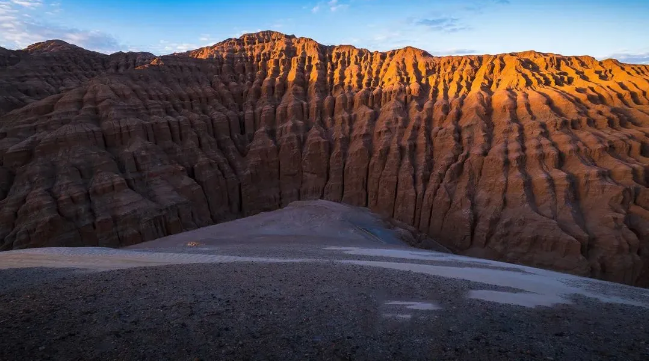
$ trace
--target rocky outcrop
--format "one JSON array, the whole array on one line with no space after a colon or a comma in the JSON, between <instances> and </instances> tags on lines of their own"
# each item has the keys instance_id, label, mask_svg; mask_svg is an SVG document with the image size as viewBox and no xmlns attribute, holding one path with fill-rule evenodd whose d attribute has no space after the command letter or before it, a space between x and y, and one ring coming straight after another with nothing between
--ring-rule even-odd
<instances>
[{"instance_id":1,"label":"rocky outcrop","mask_svg":"<svg viewBox=\"0 0 649 361\"><path fill-rule=\"evenodd\" d=\"M422 231L457 253L541 267L635 285L649 286L649 196L647 170L649 163L649 66L533 52L481 56L435 57L413 47L382 53L346 46L324 46L312 40L265 31L182 54L149 59L147 55L97 55L97 64L122 64L100 68L72 63L64 73L77 80L61 87L59 77L41 75L56 68L50 62L77 59L72 53L95 54L78 49L31 55L0 70L0 92L9 93L22 72L33 74L33 81L22 85L3 109L14 110L0 117L0 236L2 249L63 245L124 246L211 224L280 208L296 200L323 199L365 207Z\"/></svg>"},{"instance_id":2,"label":"rocky outcrop","mask_svg":"<svg viewBox=\"0 0 649 361\"><path fill-rule=\"evenodd\" d=\"M10 50L0 47L0 69L13 65L20 61L20 56L19 58L18 52Z\"/></svg>"},{"instance_id":3,"label":"rocky outcrop","mask_svg":"<svg viewBox=\"0 0 649 361\"><path fill-rule=\"evenodd\" d=\"M23 50L13 51L0 48L0 116L10 111L21 107L38 100L73 89L102 74L123 72L147 64L155 57L150 53L118 53L107 55L86 50L59 40L53 40L34 44Z\"/></svg>"}]
</instances>

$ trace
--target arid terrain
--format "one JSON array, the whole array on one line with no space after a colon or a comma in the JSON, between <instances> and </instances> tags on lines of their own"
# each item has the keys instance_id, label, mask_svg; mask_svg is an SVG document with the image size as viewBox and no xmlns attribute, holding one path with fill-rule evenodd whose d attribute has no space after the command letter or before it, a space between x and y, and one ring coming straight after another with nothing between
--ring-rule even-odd
<instances>
[{"instance_id":1,"label":"arid terrain","mask_svg":"<svg viewBox=\"0 0 649 361\"><path fill-rule=\"evenodd\" d=\"M18 51L0 49L0 250L66 246L125 247L194 229L282 208L295 201L321 199L364 207L426 235L457 254L515 263L644 287L649 284L649 67L593 58L528 52L495 55L436 57L414 47L379 53L347 46L325 46L313 40L271 32L257 32L189 52L157 57L146 53L99 54L59 41L46 41Z\"/></svg>"},{"instance_id":2,"label":"arid terrain","mask_svg":"<svg viewBox=\"0 0 649 361\"><path fill-rule=\"evenodd\" d=\"M365 209L320 200L293 203L282 209L157 239L121 249L99 248L43 248L0 252L0 360L468 360L585 360L648 360L649 345L649 290L549 271L410 247L412 233Z\"/></svg>"}]
</instances>

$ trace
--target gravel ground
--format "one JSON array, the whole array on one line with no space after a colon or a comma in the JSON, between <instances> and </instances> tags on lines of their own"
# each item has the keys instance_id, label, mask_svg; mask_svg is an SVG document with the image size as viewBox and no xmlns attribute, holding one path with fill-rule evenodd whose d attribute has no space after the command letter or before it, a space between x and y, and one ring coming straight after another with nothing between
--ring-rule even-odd
<instances>
[{"instance_id":1,"label":"gravel ground","mask_svg":"<svg viewBox=\"0 0 649 361\"><path fill-rule=\"evenodd\" d=\"M393 227L365 210L320 201L298 202L282 210L175 235L120 250L55 248L0 253L0 361L23 360L374 360L401 359L422 360L649 360L649 291L520 266L414 249L404 243L410 233Z\"/></svg>"},{"instance_id":2,"label":"gravel ground","mask_svg":"<svg viewBox=\"0 0 649 361\"><path fill-rule=\"evenodd\" d=\"M508 291L513 289L439 277L322 261L313 263L272 264L260 263L197 264L164 266L92 273L75 270L31 269L0 270L0 279L9 286L0 292L0 360L181 360L252 359L256 360L333 359L379 360L386 359L482 360L649 360L649 309L606 303L583 297L574 298L574 304L531 308L467 299L465 294L473 289ZM386 305L392 301L410 301L429 302L442 308L437 310L407 310L402 306Z\"/></svg>"}]
</instances>

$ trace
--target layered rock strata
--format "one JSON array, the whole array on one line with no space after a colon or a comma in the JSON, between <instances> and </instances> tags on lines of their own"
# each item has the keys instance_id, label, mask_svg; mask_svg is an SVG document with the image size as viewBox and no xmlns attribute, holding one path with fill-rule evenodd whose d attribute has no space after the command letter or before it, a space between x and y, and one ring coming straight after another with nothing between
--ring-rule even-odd
<instances>
[{"instance_id":1,"label":"layered rock strata","mask_svg":"<svg viewBox=\"0 0 649 361\"><path fill-rule=\"evenodd\" d=\"M3 250L45 246L124 246L281 207L298 200L324 199L368 208L424 232L457 253L541 267L635 285L649 286L649 66L624 64L611 60L530 52L482 56L436 57L414 47L379 53L347 46L324 46L312 40L263 31L193 51L154 58L149 54L98 54L58 42L41 43L20 52L0 51L0 112L0 167L0 246Z\"/></svg>"}]
</instances>

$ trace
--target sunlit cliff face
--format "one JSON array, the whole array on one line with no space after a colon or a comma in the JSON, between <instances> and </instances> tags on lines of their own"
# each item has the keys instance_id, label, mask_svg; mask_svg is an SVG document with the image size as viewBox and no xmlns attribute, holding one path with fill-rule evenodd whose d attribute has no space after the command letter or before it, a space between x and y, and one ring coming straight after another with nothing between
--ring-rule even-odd
<instances>
[{"instance_id":1,"label":"sunlit cliff face","mask_svg":"<svg viewBox=\"0 0 649 361\"><path fill-rule=\"evenodd\" d=\"M199 227L283 207L294 201L320 198L365 207L418 228L455 252L553 269L637 285L649 286L649 195L647 185L649 114L649 66L533 52L482 56L436 57L412 47L383 53L349 47L324 46L312 40L263 31L193 51L156 58L149 54L122 53L109 56L64 46L57 51L0 53L0 66L12 55L13 68L0 67L0 225L1 249L59 245L124 246Z\"/></svg>"}]
</instances>

